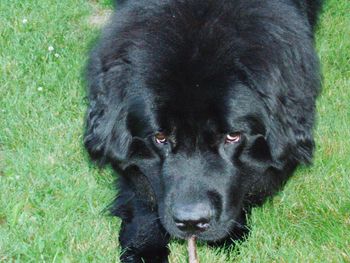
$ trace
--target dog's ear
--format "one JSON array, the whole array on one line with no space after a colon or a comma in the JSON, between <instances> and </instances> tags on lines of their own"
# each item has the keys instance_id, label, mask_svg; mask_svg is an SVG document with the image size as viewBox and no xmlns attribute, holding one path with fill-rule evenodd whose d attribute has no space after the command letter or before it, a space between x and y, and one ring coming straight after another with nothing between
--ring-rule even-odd
<instances>
[{"instance_id":1,"label":"dog's ear","mask_svg":"<svg viewBox=\"0 0 350 263\"><path fill-rule=\"evenodd\" d=\"M272 157L271 154L270 149L265 139L262 135L257 135L252 138L252 141L248 149L250 157L260 162L269 163L273 162L272 161Z\"/></svg>"},{"instance_id":2,"label":"dog's ear","mask_svg":"<svg viewBox=\"0 0 350 263\"><path fill-rule=\"evenodd\" d=\"M308 21L296 17L286 24L284 14L280 12L274 14L269 18L260 16L254 25L261 26L261 34L255 34L259 31L243 31L243 36L247 41L247 45L239 60L240 66L247 76L247 81L260 96L266 107L269 120L266 124L267 130L267 141L271 151L272 158L276 163L292 161L299 163L307 163L311 162L314 147L313 132L315 109L315 100L321 89L321 80L318 59L314 47L312 33L309 29ZM270 25L267 27L267 20Z\"/></svg>"},{"instance_id":3,"label":"dog's ear","mask_svg":"<svg viewBox=\"0 0 350 263\"><path fill-rule=\"evenodd\" d=\"M249 168L247 169L253 169L261 171L264 171L272 169L275 170L283 170L292 168L294 164L293 160L289 160L293 162L286 162L286 159L281 158L283 155L288 153L290 149L288 145L279 145L279 142L276 141L271 145L266 137L260 134L252 136L248 139L245 146L240 158L241 162L246 164ZM280 157L281 159L276 158L276 156Z\"/></svg>"},{"instance_id":4,"label":"dog's ear","mask_svg":"<svg viewBox=\"0 0 350 263\"><path fill-rule=\"evenodd\" d=\"M313 52L307 53L302 50L313 50L312 46L306 48L300 47L299 51L276 47L274 50L275 55L271 52L271 56L265 57L275 57L277 53L276 63L269 67L264 67L270 63L264 63L260 61L255 57L251 59L258 70L245 69L249 77L251 85L258 94L265 105L267 120L266 122L267 132L266 140L271 150L272 157L276 164L291 161L307 164L311 162L314 148L313 130L315 119L315 101L321 86L321 82L319 74L317 57ZM287 54L283 53L284 50Z\"/></svg>"},{"instance_id":5,"label":"dog's ear","mask_svg":"<svg viewBox=\"0 0 350 263\"><path fill-rule=\"evenodd\" d=\"M127 116L127 111L125 99L122 93L122 89L123 85L127 85L123 76L123 65L116 65L107 71L103 70L99 58L93 54L89 63L87 74L87 78L89 83L89 105L86 118L86 130L84 143L92 159L102 164L111 161L116 162L125 160L128 154L128 150L131 143L131 136L127 128L126 120Z\"/></svg>"},{"instance_id":6,"label":"dog's ear","mask_svg":"<svg viewBox=\"0 0 350 263\"><path fill-rule=\"evenodd\" d=\"M298 163L309 164L312 160L314 148L314 141L313 136L312 125L303 126L298 120L291 117L284 117L283 121L288 122L284 124L278 122L271 125L267 139L269 145L271 149L271 154L275 163L277 164L281 164L287 160L294 161ZM286 114L290 114L291 110L290 108ZM313 119L313 116L308 117ZM304 114L310 114L309 112Z\"/></svg>"},{"instance_id":7,"label":"dog's ear","mask_svg":"<svg viewBox=\"0 0 350 263\"><path fill-rule=\"evenodd\" d=\"M97 102L92 102L88 110L86 131L84 143L92 159L97 161L102 164L108 161L123 161L127 157L128 151L131 141L131 136L126 127L126 118L122 108L117 106L113 110L112 105L107 105L103 106Z\"/></svg>"},{"instance_id":8,"label":"dog's ear","mask_svg":"<svg viewBox=\"0 0 350 263\"><path fill-rule=\"evenodd\" d=\"M269 167L280 168L275 166L276 165L273 161L271 150L264 136L259 134L260 135L251 136L247 141L243 151L240 158L241 162L246 164L250 167L255 169L264 170L271 168ZM252 167L253 164L256 167Z\"/></svg>"},{"instance_id":9,"label":"dog's ear","mask_svg":"<svg viewBox=\"0 0 350 263\"><path fill-rule=\"evenodd\" d=\"M313 129L315 121L315 103L316 97L320 88L320 78L317 74L318 65L316 59L310 54L299 54L298 57L304 57L306 60L301 62L291 58L289 59L290 63L287 68L280 66L271 70L270 74L271 76L270 80L266 82L265 87L269 87L273 91L269 91L272 96L265 96L265 104L269 109L269 118L267 126L267 141L270 146L273 159L277 162L284 162L288 159L298 163L309 164L312 160L314 148ZM302 71L303 68L308 69L306 72Z\"/></svg>"}]
</instances>

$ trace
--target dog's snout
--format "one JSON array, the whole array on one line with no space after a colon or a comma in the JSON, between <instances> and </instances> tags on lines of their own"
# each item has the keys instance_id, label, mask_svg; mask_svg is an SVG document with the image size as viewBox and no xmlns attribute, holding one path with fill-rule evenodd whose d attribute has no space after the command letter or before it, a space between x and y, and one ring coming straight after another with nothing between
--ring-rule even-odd
<instances>
[{"instance_id":1,"label":"dog's snout","mask_svg":"<svg viewBox=\"0 0 350 263\"><path fill-rule=\"evenodd\" d=\"M187 205L182 205L178 204L173 207L173 217L175 224L181 231L186 232L194 233L195 232L202 232L206 230L210 227L211 220L213 216L213 211L209 204L201 203L196 204Z\"/></svg>"}]
</instances>

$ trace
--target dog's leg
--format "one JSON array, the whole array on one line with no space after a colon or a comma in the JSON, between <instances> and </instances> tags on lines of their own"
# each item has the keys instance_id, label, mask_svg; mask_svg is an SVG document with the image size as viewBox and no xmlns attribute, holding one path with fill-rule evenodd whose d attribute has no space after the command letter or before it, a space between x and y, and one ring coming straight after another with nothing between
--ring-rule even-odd
<instances>
[{"instance_id":1,"label":"dog's leg","mask_svg":"<svg viewBox=\"0 0 350 263\"><path fill-rule=\"evenodd\" d=\"M147 263L163 263L168 262L167 258L169 253L167 246L169 238L167 234L161 225L157 216L155 213L147 212L143 208L135 206L136 209L140 209L141 213L135 212L135 213L130 221L123 220L120 234L120 242L122 249L121 261L124 263L129 262L142 262L141 258Z\"/></svg>"},{"instance_id":2,"label":"dog's leg","mask_svg":"<svg viewBox=\"0 0 350 263\"><path fill-rule=\"evenodd\" d=\"M161 224L156 207L152 206L151 190L147 186L148 182L143 175L134 172L129 174L129 178L120 178L119 187L121 191L112 208L112 213L122 219L121 229L119 238L122 249L121 260L124 263L129 262L141 263L143 261L147 263L164 263L168 262L168 257L169 251L167 247L169 240L169 236Z\"/></svg>"}]
</instances>

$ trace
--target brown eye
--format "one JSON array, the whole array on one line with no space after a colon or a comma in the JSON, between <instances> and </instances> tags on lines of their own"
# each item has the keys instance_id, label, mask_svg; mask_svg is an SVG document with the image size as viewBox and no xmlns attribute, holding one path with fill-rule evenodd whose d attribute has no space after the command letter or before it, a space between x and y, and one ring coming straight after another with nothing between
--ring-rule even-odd
<instances>
[{"instance_id":1,"label":"brown eye","mask_svg":"<svg viewBox=\"0 0 350 263\"><path fill-rule=\"evenodd\" d=\"M167 137L163 132L159 132L155 134L155 140L157 144L165 144L167 141Z\"/></svg>"},{"instance_id":2,"label":"brown eye","mask_svg":"<svg viewBox=\"0 0 350 263\"><path fill-rule=\"evenodd\" d=\"M240 141L241 137L241 134L237 132L238 133L231 133L226 135L225 143L230 144L236 143Z\"/></svg>"}]
</instances>

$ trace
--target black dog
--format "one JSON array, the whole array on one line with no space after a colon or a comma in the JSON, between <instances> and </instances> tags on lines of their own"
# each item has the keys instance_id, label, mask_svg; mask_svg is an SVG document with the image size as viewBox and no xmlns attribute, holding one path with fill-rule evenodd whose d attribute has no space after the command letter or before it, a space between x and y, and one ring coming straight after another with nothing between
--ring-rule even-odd
<instances>
[{"instance_id":1,"label":"black dog","mask_svg":"<svg viewBox=\"0 0 350 263\"><path fill-rule=\"evenodd\" d=\"M315 101L321 87L319 64L314 48L313 33L321 3L316 0L151 0L127 0L120 3L111 22L106 28L97 46L92 52L88 67L89 99L85 144L92 158L103 163L110 163L119 175L119 195L112 207L112 213L122 219L120 241L124 251L121 257L123 262L167 262L169 236L185 239L195 235L198 239L219 244L242 235L246 216L252 206L259 205L281 188L297 166L311 161L314 147L313 130L315 115Z\"/></svg>"}]
</instances>

